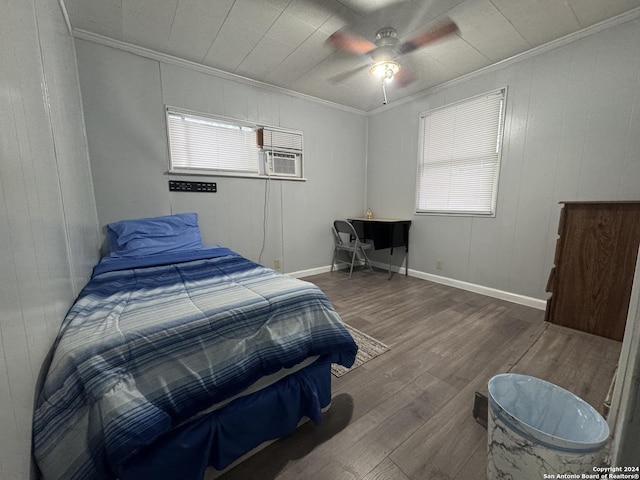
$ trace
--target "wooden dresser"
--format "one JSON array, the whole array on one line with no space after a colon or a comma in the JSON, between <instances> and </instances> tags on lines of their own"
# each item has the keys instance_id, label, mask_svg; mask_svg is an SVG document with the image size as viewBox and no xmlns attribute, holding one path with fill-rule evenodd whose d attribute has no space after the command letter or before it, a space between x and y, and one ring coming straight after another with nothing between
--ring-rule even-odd
<instances>
[{"instance_id":1,"label":"wooden dresser","mask_svg":"<svg viewBox=\"0 0 640 480\"><path fill-rule=\"evenodd\" d=\"M547 303L545 318L549 322L620 341L623 339L640 238L640 201L601 202L562 202L554 264L545 290L552 294Z\"/></svg>"}]
</instances>

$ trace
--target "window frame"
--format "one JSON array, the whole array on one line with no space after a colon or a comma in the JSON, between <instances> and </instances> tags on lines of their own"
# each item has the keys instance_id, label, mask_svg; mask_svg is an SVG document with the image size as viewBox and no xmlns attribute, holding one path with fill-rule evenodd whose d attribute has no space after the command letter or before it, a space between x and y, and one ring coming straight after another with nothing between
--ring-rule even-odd
<instances>
[{"instance_id":1,"label":"window frame","mask_svg":"<svg viewBox=\"0 0 640 480\"><path fill-rule=\"evenodd\" d=\"M507 94L507 87L505 86L451 103L420 113L418 117L418 144L414 209L414 215L454 216L467 217L494 218L497 212L497 199L503 148ZM429 209L420 208L419 204L420 198L421 172L424 162L423 158L424 148L424 129L423 118L445 109L456 108L466 103L470 103L482 97L494 96L501 95L496 136L496 152L495 175L492 187L490 211L475 210ZM452 158L451 165L456 161Z\"/></svg>"},{"instance_id":2,"label":"window frame","mask_svg":"<svg viewBox=\"0 0 640 480\"><path fill-rule=\"evenodd\" d=\"M268 179L292 181L306 181L304 174L304 140L302 131L239 120L234 118L165 105L165 121L167 138L168 158L168 174L173 175L227 177L257 179ZM208 168L189 168L174 166L172 156L172 141L169 117L171 113L201 118L235 127L252 128L257 156L256 170L239 170ZM256 136L259 129L266 129L300 136L302 148L300 152L300 176L287 176L268 173L265 166L267 147L262 148L258 145Z\"/></svg>"}]
</instances>

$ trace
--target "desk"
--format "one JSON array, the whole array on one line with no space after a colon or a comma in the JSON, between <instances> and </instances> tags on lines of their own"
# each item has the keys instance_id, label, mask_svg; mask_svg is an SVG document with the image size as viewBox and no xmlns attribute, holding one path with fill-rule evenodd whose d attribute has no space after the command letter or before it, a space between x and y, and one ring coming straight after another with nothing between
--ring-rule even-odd
<instances>
[{"instance_id":1,"label":"desk","mask_svg":"<svg viewBox=\"0 0 640 480\"><path fill-rule=\"evenodd\" d=\"M351 218L347 220L352 223L360 239L364 241L371 240L373 244L374 249L377 250L389 248L390 252L389 265L389 278L391 278L391 263L394 247L405 247L405 275L408 275L409 229L411 225L411 220L376 218L369 219L365 218Z\"/></svg>"}]
</instances>

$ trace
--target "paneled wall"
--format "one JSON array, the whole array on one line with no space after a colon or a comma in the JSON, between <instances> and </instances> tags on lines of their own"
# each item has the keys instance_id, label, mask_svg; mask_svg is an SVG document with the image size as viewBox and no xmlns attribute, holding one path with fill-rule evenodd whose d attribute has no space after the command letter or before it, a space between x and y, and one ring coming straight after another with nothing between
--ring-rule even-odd
<instances>
[{"instance_id":1,"label":"paneled wall","mask_svg":"<svg viewBox=\"0 0 640 480\"><path fill-rule=\"evenodd\" d=\"M99 240L94 199L89 168L73 42L57 0L25 0L18 2L2 2L0 21L0 69L2 126L0 130L0 270L2 277L0 290L0 479L27 479L30 475L31 424L36 385L43 363L64 315L78 292L86 282L98 254Z\"/></svg>"},{"instance_id":2,"label":"paneled wall","mask_svg":"<svg viewBox=\"0 0 640 480\"><path fill-rule=\"evenodd\" d=\"M330 228L333 219L363 213L367 116L252 84L227 78L182 64L139 56L119 49L84 40L76 40L78 60L99 222L101 226L116 220L191 211L198 212L204 243L225 245L250 258L272 268L274 259L281 260L282 270L289 272L325 267L330 263L332 244ZM188 177L168 175L168 152L164 109L166 105L259 123L301 130L304 135L304 164L307 182L220 177ZM217 182L217 194L168 192L168 178Z\"/></svg>"},{"instance_id":3,"label":"paneled wall","mask_svg":"<svg viewBox=\"0 0 640 480\"><path fill-rule=\"evenodd\" d=\"M553 261L560 207L559 200L640 200L640 22L635 20L587 37L537 56L490 71L373 115L369 124L367 205L379 216L412 218L410 266L414 270L539 299L547 299L544 290ZM419 113L504 86L508 87L502 162L499 185L496 218L413 215ZM442 270L436 269L437 260L442 260Z\"/></svg>"},{"instance_id":4,"label":"paneled wall","mask_svg":"<svg viewBox=\"0 0 640 480\"><path fill-rule=\"evenodd\" d=\"M100 230L108 221L192 210L199 213L205 242L226 245L271 267L277 257L288 272L328 266L331 253L330 223L334 218L358 215L368 206L379 216L412 218L411 269L542 299L554 252L560 200L640 199L640 23L636 20L577 41L534 58L508 65L368 117L296 96L81 40L76 41L83 97L79 93L74 45L57 0L25 0L2 3L0 54L0 109L4 119L0 133L0 306L0 480L29 478L32 403L43 363L64 314L88 278L104 238ZM508 87L504 151L496 218L412 216L416 166L418 113L502 86ZM219 184L217 194L169 193L164 105L168 105L305 131L306 182L211 178ZM85 112L92 161L89 170L82 104ZM443 270L435 270L437 259L443 260Z\"/></svg>"}]
</instances>

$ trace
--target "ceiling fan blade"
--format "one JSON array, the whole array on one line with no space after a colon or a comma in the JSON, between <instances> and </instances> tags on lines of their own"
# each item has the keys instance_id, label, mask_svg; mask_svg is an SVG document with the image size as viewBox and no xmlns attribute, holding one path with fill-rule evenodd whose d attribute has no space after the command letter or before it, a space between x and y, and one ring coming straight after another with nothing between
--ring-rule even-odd
<instances>
[{"instance_id":1,"label":"ceiling fan blade","mask_svg":"<svg viewBox=\"0 0 640 480\"><path fill-rule=\"evenodd\" d=\"M398 55L409 53L447 36L457 33L459 30L456 24L452 20L448 19L447 20L416 35L411 39L401 44L398 48Z\"/></svg>"},{"instance_id":2,"label":"ceiling fan blade","mask_svg":"<svg viewBox=\"0 0 640 480\"><path fill-rule=\"evenodd\" d=\"M370 41L358 35L342 29L333 33L327 40L328 43L348 51L360 54L367 54L376 48L376 45Z\"/></svg>"},{"instance_id":3,"label":"ceiling fan blade","mask_svg":"<svg viewBox=\"0 0 640 480\"><path fill-rule=\"evenodd\" d=\"M329 77L329 82L336 84L336 83L340 83L355 75L368 68L370 68L370 64L364 64L341 73L330 78Z\"/></svg>"}]
</instances>

